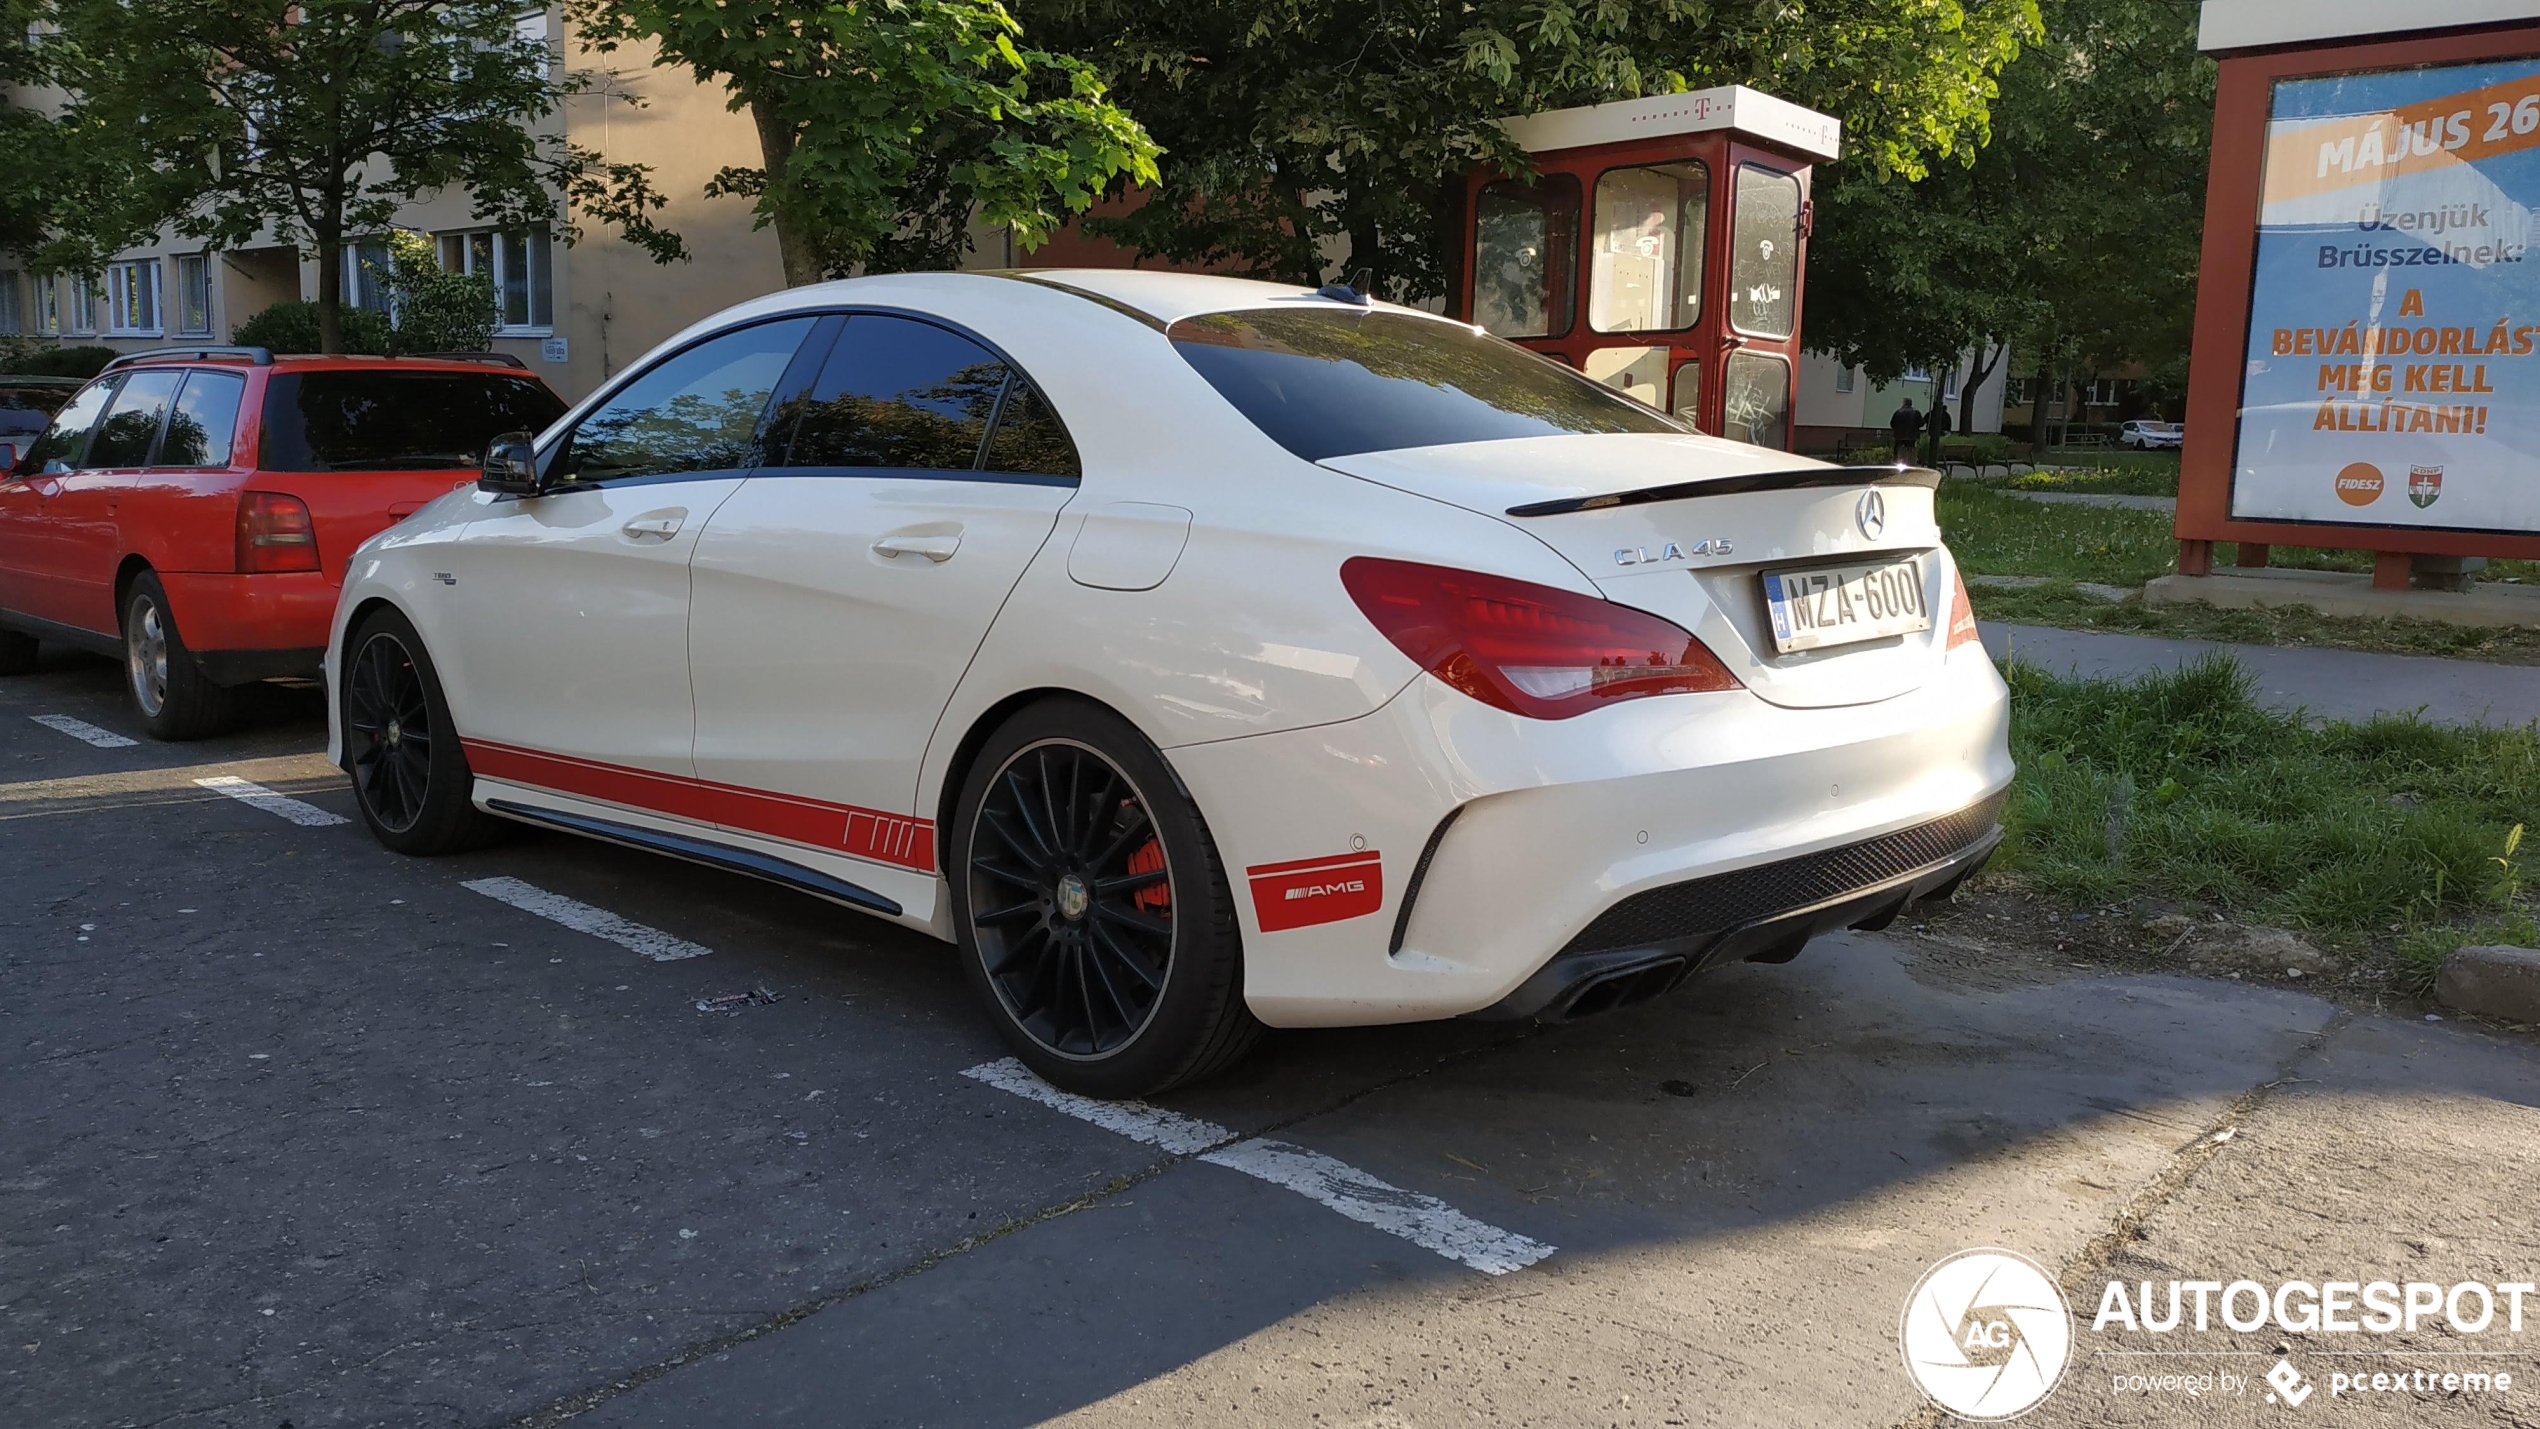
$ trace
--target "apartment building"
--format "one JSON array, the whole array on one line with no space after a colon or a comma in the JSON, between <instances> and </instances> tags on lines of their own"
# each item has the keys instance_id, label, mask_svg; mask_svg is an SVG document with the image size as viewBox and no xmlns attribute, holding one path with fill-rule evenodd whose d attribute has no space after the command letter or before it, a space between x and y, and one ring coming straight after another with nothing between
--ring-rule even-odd
<instances>
[{"instance_id":1,"label":"apartment building","mask_svg":"<svg viewBox=\"0 0 2540 1429\"><path fill-rule=\"evenodd\" d=\"M757 162L758 142L747 115L729 112L721 87L697 84L686 69L652 67L649 51L628 48L603 56L581 47L553 11L523 15L522 33L550 38L559 62L602 75L600 84L567 102L560 119L568 139L611 160L651 164L655 184L671 202L659 220L684 238L691 258L666 266L594 224L571 244L554 228L504 232L473 218L466 194L445 192L400 212L396 226L432 236L445 266L488 275L496 289L500 321L492 346L519 358L569 399L580 397L666 336L724 307L784 286L774 233L754 228L749 199L706 199L703 186L721 167ZM220 251L172 239L118 253L100 277L36 277L0 253L0 333L136 350L191 341L226 342L236 325L276 302L316 297L317 261L288 245L264 244ZM374 242L346 253L346 300L383 308L386 299L361 263L385 258L385 245Z\"/></svg>"}]
</instances>

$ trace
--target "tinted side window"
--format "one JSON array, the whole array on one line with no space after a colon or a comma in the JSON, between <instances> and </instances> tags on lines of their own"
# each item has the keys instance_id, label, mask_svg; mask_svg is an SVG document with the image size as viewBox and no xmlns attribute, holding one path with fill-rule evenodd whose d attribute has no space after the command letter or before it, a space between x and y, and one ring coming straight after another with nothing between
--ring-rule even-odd
<instances>
[{"instance_id":1,"label":"tinted side window","mask_svg":"<svg viewBox=\"0 0 2540 1429\"><path fill-rule=\"evenodd\" d=\"M246 384L243 376L233 373L198 370L189 375L171 413L155 464L162 467L220 467L229 465L237 418Z\"/></svg>"},{"instance_id":2,"label":"tinted side window","mask_svg":"<svg viewBox=\"0 0 2540 1429\"><path fill-rule=\"evenodd\" d=\"M170 404L185 375L184 369L152 369L132 373L109 407L81 467L86 468L139 467L147 462Z\"/></svg>"},{"instance_id":3,"label":"tinted side window","mask_svg":"<svg viewBox=\"0 0 2540 1429\"><path fill-rule=\"evenodd\" d=\"M975 467L1009 369L993 354L965 337L927 323L885 315L854 315L849 320L809 391L787 402L777 421L781 431L792 418L788 466L969 470Z\"/></svg>"},{"instance_id":4,"label":"tinted side window","mask_svg":"<svg viewBox=\"0 0 2540 1429\"><path fill-rule=\"evenodd\" d=\"M759 425L771 395L816 318L802 317L764 323L721 334L673 355L640 376L583 419L571 436L565 475L569 481L586 482L651 475L746 468L757 462Z\"/></svg>"},{"instance_id":5,"label":"tinted side window","mask_svg":"<svg viewBox=\"0 0 2540 1429\"><path fill-rule=\"evenodd\" d=\"M989 471L1075 478L1081 477L1081 463L1064 424L1035 387L1018 373L1012 378L1004 404L998 412L984 465Z\"/></svg>"},{"instance_id":6,"label":"tinted side window","mask_svg":"<svg viewBox=\"0 0 2540 1429\"><path fill-rule=\"evenodd\" d=\"M378 368L276 373L267 383L260 465L269 470L297 472L464 469L477 467L492 436L549 425L565 410L560 399L534 378L504 374Z\"/></svg>"},{"instance_id":7,"label":"tinted side window","mask_svg":"<svg viewBox=\"0 0 2540 1429\"><path fill-rule=\"evenodd\" d=\"M30 447L22 463L27 470L40 470L47 462L58 461L76 465L81 458L97 420L119 384L119 379L110 378L85 387L56 414L42 435Z\"/></svg>"}]
</instances>

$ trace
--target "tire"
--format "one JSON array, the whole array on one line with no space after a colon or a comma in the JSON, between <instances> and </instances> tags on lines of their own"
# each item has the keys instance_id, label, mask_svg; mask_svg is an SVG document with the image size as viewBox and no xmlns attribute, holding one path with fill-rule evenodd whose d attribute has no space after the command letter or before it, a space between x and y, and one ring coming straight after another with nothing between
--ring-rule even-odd
<instances>
[{"instance_id":1,"label":"tire","mask_svg":"<svg viewBox=\"0 0 2540 1429\"><path fill-rule=\"evenodd\" d=\"M1141 1097L1216 1074L1248 1053L1262 1030L1243 1001L1241 937L1232 892L1200 812L1152 744L1120 716L1084 700L1055 699L1025 708L994 733L978 754L960 790L946 864L963 970L1008 1046L1041 1078L1074 1093L1109 1099Z\"/></svg>"},{"instance_id":2,"label":"tire","mask_svg":"<svg viewBox=\"0 0 2540 1429\"><path fill-rule=\"evenodd\" d=\"M124 597L122 627L127 694L149 737L177 743L200 739L223 732L235 722L241 706L239 695L205 677L184 643L160 579L151 571L138 575Z\"/></svg>"},{"instance_id":3,"label":"tire","mask_svg":"<svg viewBox=\"0 0 2540 1429\"><path fill-rule=\"evenodd\" d=\"M383 608L362 619L346 643L339 696L346 766L362 821L376 840L397 853L434 857L480 846L505 831L502 822L476 809L471 802L473 776L455 733L446 697L418 633L400 613Z\"/></svg>"},{"instance_id":4,"label":"tire","mask_svg":"<svg viewBox=\"0 0 2540 1429\"><path fill-rule=\"evenodd\" d=\"M17 675L31 672L36 666L40 646L37 638L14 631L0 630L0 676Z\"/></svg>"}]
</instances>

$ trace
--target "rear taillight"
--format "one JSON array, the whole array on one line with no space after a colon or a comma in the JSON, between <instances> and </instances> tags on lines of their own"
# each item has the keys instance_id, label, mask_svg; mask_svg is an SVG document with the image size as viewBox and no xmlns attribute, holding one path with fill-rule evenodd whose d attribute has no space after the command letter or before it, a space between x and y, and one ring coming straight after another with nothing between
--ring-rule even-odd
<instances>
[{"instance_id":1,"label":"rear taillight","mask_svg":"<svg viewBox=\"0 0 2540 1429\"><path fill-rule=\"evenodd\" d=\"M1569 718L1620 700L1655 695L1730 690L1741 684L1707 648L1679 626L1647 612L1547 586L1417 563L1356 556L1343 564L1341 579L1359 608L1388 639L1433 676L1478 700L1508 712L1541 719Z\"/></svg>"},{"instance_id":2,"label":"rear taillight","mask_svg":"<svg viewBox=\"0 0 2540 1429\"><path fill-rule=\"evenodd\" d=\"M262 573L316 571L320 566L311 515L305 502L293 496L248 490L241 494L235 530L235 566L238 573Z\"/></svg>"},{"instance_id":3,"label":"rear taillight","mask_svg":"<svg viewBox=\"0 0 2540 1429\"><path fill-rule=\"evenodd\" d=\"M1978 626L1963 575L1953 572L1953 595L1950 618L1944 653L1979 639Z\"/></svg>"}]
</instances>

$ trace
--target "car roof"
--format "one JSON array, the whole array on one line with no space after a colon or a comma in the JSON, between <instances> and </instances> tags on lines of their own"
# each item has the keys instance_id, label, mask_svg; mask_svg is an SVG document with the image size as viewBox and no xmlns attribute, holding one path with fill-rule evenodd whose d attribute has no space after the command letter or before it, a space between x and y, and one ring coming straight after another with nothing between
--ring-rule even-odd
<instances>
[{"instance_id":1,"label":"car roof","mask_svg":"<svg viewBox=\"0 0 2540 1429\"><path fill-rule=\"evenodd\" d=\"M396 358L362 354L272 354L259 349L206 347L155 350L121 355L109 363L105 371L127 371L145 367L183 366L260 367L306 371L372 370L381 369L452 372L498 370L531 376L526 364L508 354L435 354Z\"/></svg>"},{"instance_id":2,"label":"car roof","mask_svg":"<svg viewBox=\"0 0 2540 1429\"><path fill-rule=\"evenodd\" d=\"M740 304L693 325L682 336L749 320L846 304L928 298L945 294L949 285L977 292L1026 282L1046 290L1068 292L1160 328L1190 316L1222 311L1294 306L1385 311L1444 321L1438 314L1377 300L1362 305L1326 296L1307 286L1212 275L1145 270L1052 268L921 272L871 275L791 288Z\"/></svg>"}]
</instances>

